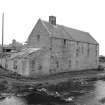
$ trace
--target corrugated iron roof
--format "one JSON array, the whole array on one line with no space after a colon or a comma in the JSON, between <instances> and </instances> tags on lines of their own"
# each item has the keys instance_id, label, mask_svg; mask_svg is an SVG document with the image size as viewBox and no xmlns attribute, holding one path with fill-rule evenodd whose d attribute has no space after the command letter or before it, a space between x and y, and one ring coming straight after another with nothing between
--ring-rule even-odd
<instances>
[{"instance_id":1,"label":"corrugated iron roof","mask_svg":"<svg viewBox=\"0 0 105 105\"><path fill-rule=\"evenodd\" d=\"M26 57L30 54L39 50L41 49L39 48L27 48L25 49L24 49L20 52L12 54L10 58L11 59L18 57L21 58Z\"/></svg>"},{"instance_id":2,"label":"corrugated iron roof","mask_svg":"<svg viewBox=\"0 0 105 105\"><path fill-rule=\"evenodd\" d=\"M52 37L63 38L77 41L89 43L96 44L98 44L96 40L87 32L85 32L75 29L67 27L62 25L58 25L57 23L57 25L53 25L48 22L40 20L42 21L42 22L45 26L49 32L51 36Z\"/></svg>"}]
</instances>

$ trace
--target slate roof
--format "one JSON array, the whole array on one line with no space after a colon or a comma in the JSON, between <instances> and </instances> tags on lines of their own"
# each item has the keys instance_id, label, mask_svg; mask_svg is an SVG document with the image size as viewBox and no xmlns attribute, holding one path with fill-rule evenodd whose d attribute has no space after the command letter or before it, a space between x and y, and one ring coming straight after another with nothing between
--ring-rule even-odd
<instances>
[{"instance_id":1,"label":"slate roof","mask_svg":"<svg viewBox=\"0 0 105 105\"><path fill-rule=\"evenodd\" d=\"M61 38L66 39L77 41L89 43L94 44L98 44L96 40L87 32L85 32L75 29L67 27L62 25L58 25L58 24L55 26L46 21L41 20L43 24L48 31L50 33L51 37Z\"/></svg>"}]
</instances>

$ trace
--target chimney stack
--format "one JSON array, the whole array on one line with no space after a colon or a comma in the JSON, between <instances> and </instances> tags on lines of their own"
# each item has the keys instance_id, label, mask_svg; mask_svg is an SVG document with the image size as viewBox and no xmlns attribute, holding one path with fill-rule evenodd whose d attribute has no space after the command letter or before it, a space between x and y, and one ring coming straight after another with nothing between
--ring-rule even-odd
<instances>
[{"instance_id":1,"label":"chimney stack","mask_svg":"<svg viewBox=\"0 0 105 105\"><path fill-rule=\"evenodd\" d=\"M53 25L56 25L56 17L54 16L49 16L49 23Z\"/></svg>"}]
</instances>

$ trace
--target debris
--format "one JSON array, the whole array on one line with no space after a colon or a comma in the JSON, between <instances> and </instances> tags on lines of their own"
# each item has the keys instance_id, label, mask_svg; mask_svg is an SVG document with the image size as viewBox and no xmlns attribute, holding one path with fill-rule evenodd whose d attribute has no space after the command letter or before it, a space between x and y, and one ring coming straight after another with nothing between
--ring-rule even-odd
<instances>
[{"instance_id":1,"label":"debris","mask_svg":"<svg viewBox=\"0 0 105 105\"><path fill-rule=\"evenodd\" d=\"M73 100L73 97L68 97L68 98L64 100L67 102L69 102Z\"/></svg>"}]
</instances>

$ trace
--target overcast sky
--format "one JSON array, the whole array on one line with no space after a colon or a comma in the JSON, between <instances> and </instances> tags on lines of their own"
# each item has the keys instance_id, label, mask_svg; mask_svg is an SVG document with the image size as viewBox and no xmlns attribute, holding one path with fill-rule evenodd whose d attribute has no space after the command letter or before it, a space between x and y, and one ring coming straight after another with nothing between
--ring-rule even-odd
<instances>
[{"instance_id":1,"label":"overcast sky","mask_svg":"<svg viewBox=\"0 0 105 105\"><path fill-rule=\"evenodd\" d=\"M5 19L5 24L4 35L5 35L4 39L4 43L6 44L11 43L12 39L15 39L20 42L25 42L27 39L31 31L39 18L48 21L48 19L49 15L53 15L56 16L57 20L57 24L59 24L64 25L69 27L74 28L88 32L97 40L100 45L100 54L101 54L105 55L105 0L0 0L0 20L1 20L2 14L4 11ZM0 32L0 38L2 35L1 30ZM1 21L0 22L0 30L1 28ZM0 39L0 44L1 42L1 37Z\"/></svg>"}]
</instances>

